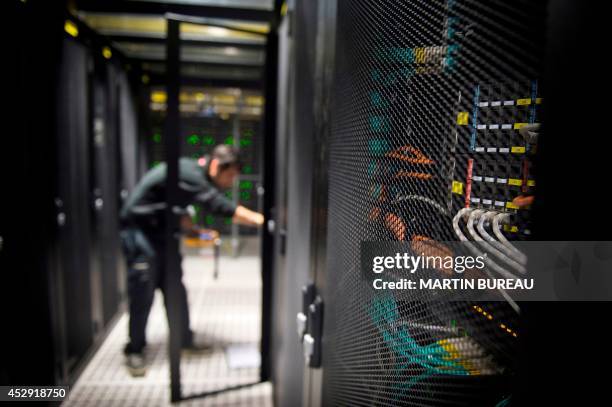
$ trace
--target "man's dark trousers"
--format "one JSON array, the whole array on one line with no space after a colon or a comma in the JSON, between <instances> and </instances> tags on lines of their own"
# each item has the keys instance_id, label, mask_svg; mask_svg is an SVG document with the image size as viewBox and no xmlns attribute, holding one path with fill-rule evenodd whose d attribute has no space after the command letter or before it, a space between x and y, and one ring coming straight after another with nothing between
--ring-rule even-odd
<instances>
[{"instance_id":1,"label":"man's dark trousers","mask_svg":"<svg viewBox=\"0 0 612 407\"><path fill-rule=\"evenodd\" d=\"M164 282L166 271L166 251L165 236L161 234L146 233L138 228L130 228L122 231L122 242L128 265L129 322L129 335L130 341L125 348L125 353L141 353L146 345L145 331L148 318L153 301L156 288L160 288L164 296L166 311L168 307L168 298ZM177 300L181 311L182 327L182 346L188 346L192 344L193 334L190 329L189 314L185 285L180 280ZM178 274L178 278L182 280L182 268Z\"/></svg>"}]
</instances>

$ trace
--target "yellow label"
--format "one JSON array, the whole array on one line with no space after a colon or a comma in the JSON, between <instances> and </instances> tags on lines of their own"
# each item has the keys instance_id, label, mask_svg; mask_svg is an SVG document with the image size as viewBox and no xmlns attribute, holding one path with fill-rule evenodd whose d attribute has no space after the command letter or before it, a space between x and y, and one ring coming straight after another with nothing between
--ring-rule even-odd
<instances>
[{"instance_id":1,"label":"yellow label","mask_svg":"<svg viewBox=\"0 0 612 407\"><path fill-rule=\"evenodd\" d=\"M524 146L514 146L511 148L511 152L514 153L520 154L525 153L526 150Z\"/></svg>"},{"instance_id":2,"label":"yellow label","mask_svg":"<svg viewBox=\"0 0 612 407\"><path fill-rule=\"evenodd\" d=\"M516 226L504 225L504 231L509 232L515 233L518 232L518 227Z\"/></svg>"},{"instance_id":3,"label":"yellow label","mask_svg":"<svg viewBox=\"0 0 612 407\"><path fill-rule=\"evenodd\" d=\"M531 187L535 186L535 180L528 180L527 183L527 185Z\"/></svg>"},{"instance_id":4,"label":"yellow label","mask_svg":"<svg viewBox=\"0 0 612 407\"><path fill-rule=\"evenodd\" d=\"M543 98L536 98L536 104L542 104L543 100Z\"/></svg>"},{"instance_id":5,"label":"yellow label","mask_svg":"<svg viewBox=\"0 0 612 407\"><path fill-rule=\"evenodd\" d=\"M460 182L456 181L453 181L452 184L452 192L456 194L462 195L463 193L463 188L464 184Z\"/></svg>"},{"instance_id":6,"label":"yellow label","mask_svg":"<svg viewBox=\"0 0 612 407\"><path fill-rule=\"evenodd\" d=\"M506 204L506 208L510 209L514 209L518 210L519 208L519 207L511 202L507 202Z\"/></svg>"},{"instance_id":7,"label":"yellow label","mask_svg":"<svg viewBox=\"0 0 612 407\"><path fill-rule=\"evenodd\" d=\"M514 123L514 129L518 130L519 129L523 128L523 127L527 126L528 123Z\"/></svg>"},{"instance_id":8,"label":"yellow label","mask_svg":"<svg viewBox=\"0 0 612 407\"><path fill-rule=\"evenodd\" d=\"M155 92L151 92L151 101L155 103L165 103L167 99L167 95L165 91L153 91Z\"/></svg>"},{"instance_id":9,"label":"yellow label","mask_svg":"<svg viewBox=\"0 0 612 407\"><path fill-rule=\"evenodd\" d=\"M459 112L457 116L457 124L462 125L467 125L469 121L469 113L467 112Z\"/></svg>"},{"instance_id":10,"label":"yellow label","mask_svg":"<svg viewBox=\"0 0 612 407\"><path fill-rule=\"evenodd\" d=\"M523 99L518 99L516 102L517 105L530 105L532 101L531 98L525 98Z\"/></svg>"},{"instance_id":11,"label":"yellow label","mask_svg":"<svg viewBox=\"0 0 612 407\"><path fill-rule=\"evenodd\" d=\"M514 179L510 178L509 180L508 178L508 185L517 186L521 186L522 184L522 180L520 179Z\"/></svg>"}]
</instances>

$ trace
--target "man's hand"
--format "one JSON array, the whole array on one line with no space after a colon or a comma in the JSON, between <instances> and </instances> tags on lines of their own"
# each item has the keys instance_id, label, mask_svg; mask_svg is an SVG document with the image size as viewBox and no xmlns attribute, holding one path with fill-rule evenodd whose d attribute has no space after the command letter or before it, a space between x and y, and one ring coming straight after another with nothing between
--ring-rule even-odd
<instances>
[{"instance_id":1,"label":"man's hand","mask_svg":"<svg viewBox=\"0 0 612 407\"><path fill-rule=\"evenodd\" d=\"M250 226L261 226L264 222L264 218L262 214L258 213L247 208L243 206L238 206L233 216L232 221L243 225Z\"/></svg>"},{"instance_id":2,"label":"man's hand","mask_svg":"<svg viewBox=\"0 0 612 407\"><path fill-rule=\"evenodd\" d=\"M193 221L191 216L187 215L182 215L180 218L180 226L181 232L187 235L197 235L198 231L198 227Z\"/></svg>"}]
</instances>

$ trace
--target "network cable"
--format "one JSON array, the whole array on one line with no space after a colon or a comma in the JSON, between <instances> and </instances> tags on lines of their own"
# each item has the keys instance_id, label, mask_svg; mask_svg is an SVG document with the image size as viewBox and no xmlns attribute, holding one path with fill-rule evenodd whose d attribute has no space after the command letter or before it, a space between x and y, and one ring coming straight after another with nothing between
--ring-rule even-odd
<instances>
[{"instance_id":1,"label":"network cable","mask_svg":"<svg viewBox=\"0 0 612 407\"><path fill-rule=\"evenodd\" d=\"M470 251L476 255L481 255L481 251L472 244L463 233L460 228L459 221L467 214L475 210L471 208L462 208L458 212L453 219L453 228L455 232L461 241L465 243L465 245ZM498 290L502 296L515 311L515 312L520 313L520 308L518 305L510 296L506 291L502 289L498 289ZM490 273L488 269L484 269L485 274L490 278L494 279L495 277ZM486 262L495 269L495 267L500 268L495 263L490 260ZM513 274L510 278L516 278ZM469 222L468 224L468 230L469 228ZM506 272L510 274L512 273Z\"/></svg>"},{"instance_id":2,"label":"network cable","mask_svg":"<svg viewBox=\"0 0 612 407\"><path fill-rule=\"evenodd\" d=\"M475 241L480 242L485 241L478 234L475 229L474 224L479 217L486 211L479 209L477 209L471 212L466 223L468 231ZM518 277L503 267L502 267L493 260L487 257L485 261L493 270L505 278L514 279Z\"/></svg>"},{"instance_id":3,"label":"network cable","mask_svg":"<svg viewBox=\"0 0 612 407\"><path fill-rule=\"evenodd\" d=\"M526 268L521 264L512 258L512 253L508 254L509 250L499 242L497 241L486 231L484 226L486 221L498 213L494 211L488 211L480 216L476 229L482 238L478 241L489 251L498 258L510 266L515 270L523 274L527 272Z\"/></svg>"},{"instance_id":4,"label":"network cable","mask_svg":"<svg viewBox=\"0 0 612 407\"><path fill-rule=\"evenodd\" d=\"M521 264L527 264L527 257L524 253L519 250L505 237L501 231L500 222L507 220L511 215L507 213L501 213L493 217L493 222L492 229L495 235L502 244L514 253L514 255Z\"/></svg>"},{"instance_id":5,"label":"network cable","mask_svg":"<svg viewBox=\"0 0 612 407\"><path fill-rule=\"evenodd\" d=\"M495 216L501 212L489 211L481 218L482 224L479 221L478 229L481 235L482 236L499 250L505 252L507 256L511 257L516 261L520 264L524 266L526 265L526 257L516 258L513 258L516 254L513 250L503 244L494 237L489 234L484 227L484 222L487 221ZM493 223L494 222L490 221L489 227L494 231ZM499 232L499 227L497 229Z\"/></svg>"}]
</instances>

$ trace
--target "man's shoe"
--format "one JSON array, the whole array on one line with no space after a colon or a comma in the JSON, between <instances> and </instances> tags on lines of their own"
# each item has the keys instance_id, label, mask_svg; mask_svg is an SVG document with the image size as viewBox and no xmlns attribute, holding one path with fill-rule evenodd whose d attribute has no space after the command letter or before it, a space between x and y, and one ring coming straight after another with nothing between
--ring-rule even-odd
<instances>
[{"instance_id":1,"label":"man's shoe","mask_svg":"<svg viewBox=\"0 0 612 407\"><path fill-rule=\"evenodd\" d=\"M210 344L200 341L194 340L188 345L184 345L181 349L183 354L190 355L203 355L212 353L214 349L214 346Z\"/></svg>"},{"instance_id":2,"label":"man's shoe","mask_svg":"<svg viewBox=\"0 0 612 407\"><path fill-rule=\"evenodd\" d=\"M128 370L133 377L143 377L146 373L146 365L145 360L144 353L127 353L126 356L126 366Z\"/></svg>"}]
</instances>

